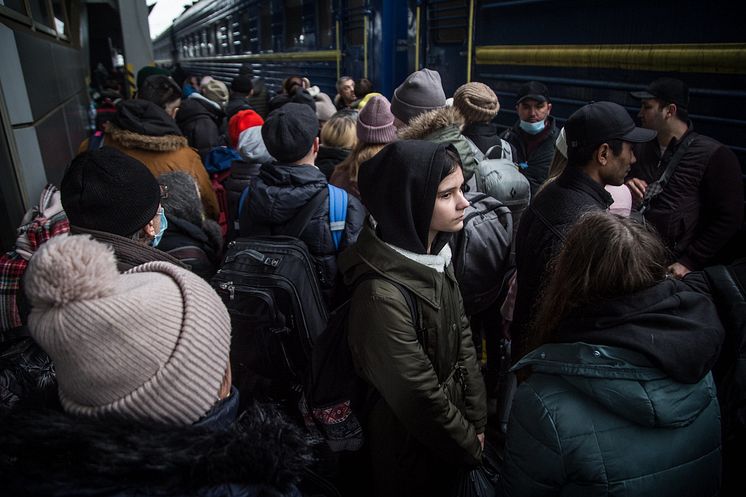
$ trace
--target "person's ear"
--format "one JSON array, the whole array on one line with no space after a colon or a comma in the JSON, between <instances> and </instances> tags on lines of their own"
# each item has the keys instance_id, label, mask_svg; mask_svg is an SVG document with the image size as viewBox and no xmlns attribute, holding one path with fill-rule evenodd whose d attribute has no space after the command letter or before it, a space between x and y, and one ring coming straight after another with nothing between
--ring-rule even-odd
<instances>
[{"instance_id":1,"label":"person's ear","mask_svg":"<svg viewBox=\"0 0 746 497\"><path fill-rule=\"evenodd\" d=\"M318 136L314 138L314 140L312 148L313 153L317 154L319 152L320 146L320 141Z\"/></svg>"},{"instance_id":2,"label":"person's ear","mask_svg":"<svg viewBox=\"0 0 746 497\"><path fill-rule=\"evenodd\" d=\"M601 144L596 151L596 158L597 162L604 166L608 163L610 153L611 153L610 146L606 143Z\"/></svg>"},{"instance_id":3,"label":"person's ear","mask_svg":"<svg viewBox=\"0 0 746 497\"><path fill-rule=\"evenodd\" d=\"M548 101L547 106L547 112L548 114L551 113L552 107L552 103L549 103Z\"/></svg>"}]
</instances>

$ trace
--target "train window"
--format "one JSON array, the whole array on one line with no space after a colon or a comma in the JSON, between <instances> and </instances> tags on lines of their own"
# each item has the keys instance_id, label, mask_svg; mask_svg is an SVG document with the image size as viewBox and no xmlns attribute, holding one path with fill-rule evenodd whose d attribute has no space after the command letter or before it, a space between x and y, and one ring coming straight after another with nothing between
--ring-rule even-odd
<instances>
[{"instance_id":1,"label":"train window","mask_svg":"<svg viewBox=\"0 0 746 497\"><path fill-rule=\"evenodd\" d=\"M60 36L68 36L67 28L65 6L64 8L63 2L53 0L52 3L55 26L57 31Z\"/></svg>"},{"instance_id":2,"label":"train window","mask_svg":"<svg viewBox=\"0 0 746 497\"><path fill-rule=\"evenodd\" d=\"M230 26L230 41L232 48L232 54L238 54L242 53L242 40L240 28L240 22L234 18L233 19Z\"/></svg>"},{"instance_id":3,"label":"train window","mask_svg":"<svg viewBox=\"0 0 746 497\"><path fill-rule=\"evenodd\" d=\"M261 50L272 50L271 12L271 2L263 2L261 5L260 24Z\"/></svg>"},{"instance_id":4,"label":"train window","mask_svg":"<svg viewBox=\"0 0 746 497\"><path fill-rule=\"evenodd\" d=\"M442 2L430 4L428 11L428 25L431 41L437 44L464 44L467 37L467 13L466 3L462 0L450 0Z\"/></svg>"},{"instance_id":5,"label":"train window","mask_svg":"<svg viewBox=\"0 0 746 497\"><path fill-rule=\"evenodd\" d=\"M208 50L207 31L203 30L200 35L201 41L200 40L200 45L199 56L205 56L209 55Z\"/></svg>"},{"instance_id":6,"label":"train window","mask_svg":"<svg viewBox=\"0 0 746 497\"><path fill-rule=\"evenodd\" d=\"M333 21L331 0L321 0L317 2L317 10L316 15L318 22L317 28L319 48L328 48L332 47L335 39L334 33L335 29Z\"/></svg>"},{"instance_id":7,"label":"train window","mask_svg":"<svg viewBox=\"0 0 746 497\"><path fill-rule=\"evenodd\" d=\"M208 56L214 56L216 52L216 47L217 43L216 38L216 33L218 29L217 24L207 29L207 35L208 37L207 42Z\"/></svg>"},{"instance_id":8,"label":"train window","mask_svg":"<svg viewBox=\"0 0 746 497\"><path fill-rule=\"evenodd\" d=\"M285 0L284 5L285 21L284 25L285 31L285 48L291 48L303 45L304 38L302 30L302 0Z\"/></svg>"},{"instance_id":9,"label":"train window","mask_svg":"<svg viewBox=\"0 0 746 497\"><path fill-rule=\"evenodd\" d=\"M26 8L24 0L3 0L0 4L0 9L3 7L13 10L25 16L26 14Z\"/></svg>"},{"instance_id":10,"label":"train window","mask_svg":"<svg viewBox=\"0 0 746 497\"><path fill-rule=\"evenodd\" d=\"M256 33L254 17L248 10L244 10L241 14L240 19L240 52L237 53L250 53L255 49L255 45L252 41L252 35L253 33L254 42L256 42Z\"/></svg>"},{"instance_id":11,"label":"train window","mask_svg":"<svg viewBox=\"0 0 746 497\"><path fill-rule=\"evenodd\" d=\"M362 46L364 42L364 24L365 19L363 15L363 9L366 5L366 0L348 0L347 5L347 10L350 12L349 17L346 23L346 35L347 43L352 46Z\"/></svg>"},{"instance_id":12,"label":"train window","mask_svg":"<svg viewBox=\"0 0 746 497\"><path fill-rule=\"evenodd\" d=\"M220 24L216 24L215 28L216 44L216 53L220 55L226 55L230 53L228 49L228 40L227 27L225 22L221 22Z\"/></svg>"},{"instance_id":13,"label":"train window","mask_svg":"<svg viewBox=\"0 0 746 497\"><path fill-rule=\"evenodd\" d=\"M48 8L47 1L45 0L30 0L29 3L31 7L32 18L37 22L42 24L47 27L51 28L53 25Z\"/></svg>"}]
</instances>

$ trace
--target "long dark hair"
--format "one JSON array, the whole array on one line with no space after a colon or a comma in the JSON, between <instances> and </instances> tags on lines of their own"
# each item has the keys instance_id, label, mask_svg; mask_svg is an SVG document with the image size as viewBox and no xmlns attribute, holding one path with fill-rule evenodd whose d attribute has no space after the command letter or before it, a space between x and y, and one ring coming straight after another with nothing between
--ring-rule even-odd
<instances>
[{"instance_id":1,"label":"long dark hair","mask_svg":"<svg viewBox=\"0 0 746 497\"><path fill-rule=\"evenodd\" d=\"M631 294L654 285L666 278L667 271L666 267L667 253L657 234L635 221L604 212L593 212L584 215L570 231L563 248L551 264L547 273L552 276L540 299L540 307L533 324L533 348L547 342L561 320L575 309L611 298Z\"/></svg>"}]
</instances>

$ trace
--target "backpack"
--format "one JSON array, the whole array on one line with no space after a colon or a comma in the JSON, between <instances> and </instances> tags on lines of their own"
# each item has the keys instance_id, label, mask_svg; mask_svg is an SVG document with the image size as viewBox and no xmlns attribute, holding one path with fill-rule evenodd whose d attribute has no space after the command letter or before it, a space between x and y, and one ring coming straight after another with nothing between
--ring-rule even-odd
<instances>
[{"instance_id":1,"label":"backpack","mask_svg":"<svg viewBox=\"0 0 746 497\"><path fill-rule=\"evenodd\" d=\"M501 145L496 145L483 154L473 141L464 137L471 147L478 164L475 173L467 184L469 191L486 193L499 201L510 209L512 216L514 237L517 231L521 215L529 205L531 193L529 181L519 170L517 165L512 161L512 150L510 144L501 138ZM493 157L498 149L501 149L500 157Z\"/></svg>"},{"instance_id":2,"label":"backpack","mask_svg":"<svg viewBox=\"0 0 746 497\"><path fill-rule=\"evenodd\" d=\"M298 238L324 201L330 200L330 225L341 228L338 238L341 242L347 207L347 196L335 193L336 187L329 185L314 196L298 215L285 225L271 233L239 238L229 244L221 267L210 282L223 300L231 316L232 328L231 363L236 386L241 392L282 400L299 390L307 368L311 351L317 339L326 330L329 314L317 279L315 263L305 244ZM243 196L244 200L250 194L248 186Z\"/></svg>"},{"instance_id":3,"label":"backpack","mask_svg":"<svg viewBox=\"0 0 746 497\"><path fill-rule=\"evenodd\" d=\"M366 389L362 380L356 374L347 338L347 320L354 290L364 281L375 279L384 279L399 289L405 299L414 323L418 340L422 345L424 337L424 330L416 299L406 287L377 273L367 273L352 284L349 298L332 312L327 329L317 340L311 352L310 364L303 386L303 393L298 405L307 427L311 433L324 439L333 452L358 450L362 447L364 440L360 419L365 417L366 405L370 407L370 399L366 402L363 393Z\"/></svg>"},{"instance_id":4,"label":"backpack","mask_svg":"<svg viewBox=\"0 0 746 497\"><path fill-rule=\"evenodd\" d=\"M497 299L503 286L504 277L512 265L511 251L513 236L513 223L510 209L494 198L485 193L469 193L465 194L471 205L464 212L463 228L451 241L454 270L464 302L467 315L473 315L484 310Z\"/></svg>"},{"instance_id":5,"label":"backpack","mask_svg":"<svg viewBox=\"0 0 746 497\"><path fill-rule=\"evenodd\" d=\"M212 189L216 196L219 209L218 223L221 229L221 233L224 239L225 239L229 230L229 215L228 196L223 184L226 179L231 175L231 166L235 160L242 160L237 151L229 147L221 146L212 148L206 155L204 165L210 177Z\"/></svg>"}]
</instances>

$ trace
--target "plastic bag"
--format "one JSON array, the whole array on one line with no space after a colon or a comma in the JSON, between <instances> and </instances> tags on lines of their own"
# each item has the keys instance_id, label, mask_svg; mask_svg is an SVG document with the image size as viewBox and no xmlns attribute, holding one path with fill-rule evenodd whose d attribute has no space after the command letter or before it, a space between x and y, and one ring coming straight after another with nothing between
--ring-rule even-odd
<instances>
[{"instance_id":1,"label":"plastic bag","mask_svg":"<svg viewBox=\"0 0 746 497\"><path fill-rule=\"evenodd\" d=\"M457 497L497 497L497 492L496 487L500 478L499 469L499 457L495 448L486 442L483 453L483 461L482 465L472 470L466 471L462 474L456 494Z\"/></svg>"}]
</instances>

